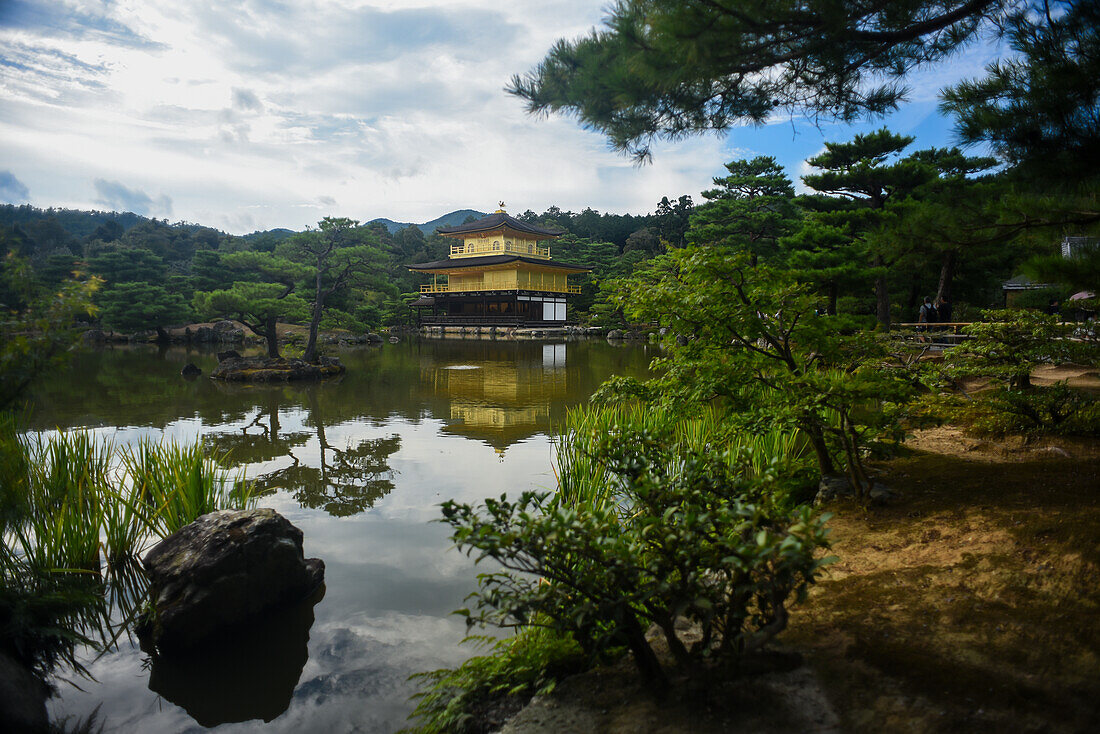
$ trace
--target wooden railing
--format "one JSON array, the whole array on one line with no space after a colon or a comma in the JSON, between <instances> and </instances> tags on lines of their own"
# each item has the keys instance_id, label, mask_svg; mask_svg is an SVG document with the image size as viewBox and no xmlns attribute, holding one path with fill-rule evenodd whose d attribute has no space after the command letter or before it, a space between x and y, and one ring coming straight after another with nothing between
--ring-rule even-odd
<instances>
[{"instance_id":1,"label":"wooden railing","mask_svg":"<svg viewBox=\"0 0 1100 734\"><path fill-rule=\"evenodd\" d=\"M572 294L579 294L582 286L576 285L556 286L552 285L534 286L524 288L510 287L501 287L497 288L481 286L455 286L445 283L435 283L420 286L420 292L425 294L467 292L479 293L484 292L514 292L518 290Z\"/></svg>"},{"instance_id":2,"label":"wooden railing","mask_svg":"<svg viewBox=\"0 0 1100 734\"><path fill-rule=\"evenodd\" d=\"M929 331L943 331L945 327L950 327L954 335L961 335L963 327L969 326L972 322L901 322L892 324L890 328L918 328Z\"/></svg>"},{"instance_id":3,"label":"wooden railing","mask_svg":"<svg viewBox=\"0 0 1100 734\"><path fill-rule=\"evenodd\" d=\"M484 243L472 243L451 245L450 254L452 258L470 257L488 254L511 254L528 255L540 258L550 259L551 255L550 246L540 246L528 243L506 242L486 242Z\"/></svg>"}]
</instances>

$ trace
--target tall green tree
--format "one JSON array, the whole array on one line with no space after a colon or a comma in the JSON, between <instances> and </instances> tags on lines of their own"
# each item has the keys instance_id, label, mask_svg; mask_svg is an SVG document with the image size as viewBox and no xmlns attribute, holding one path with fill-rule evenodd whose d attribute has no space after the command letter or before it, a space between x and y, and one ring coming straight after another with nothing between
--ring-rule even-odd
<instances>
[{"instance_id":1,"label":"tall green tree","mask_svg":"<svg viewBox=\"0 0 1100 734\"><path fill-rule=\"evenodd\" d=\"M686 238L690 244L714 246L749 253L753 265L760 259L770 260L776 258L780 238L789 235L798 222L799 213L794 200L794 188L782 167L771 156L760 156L750 160L738 160L725 164L728 176L713 179L716 188L701 192L707 202L695 209Z\"/></svg>"},{"instance_id":2,"label":"tall green tree","mask_svg":"<svg viewBox=\"0 0 1100 734\"><path fill-rule=\"evenodd\" d=\"M108 286L124 283L142 282L157 284L165 283L167 276L167 267L164 259L150 250L139 248L135 249L112 245L86 259L89 272L103 279Z\"/></svg>"},{"instance_id":3,"label":"tall green tree","mask_svg":"<svg viewBox=\"0 0 1100 734\"><path fill-rule=\"evenodd\" d=\"M377 238L369 227L360 227L358 220L326 217L319 223L318 228L309 230L289 240L275 250L278 254L307 268L310 274L312 301L309 334L303 357L307 361L315 361L317 354L317 334L327 303L334 295L353 287L385 286L382 276L388 263L385 255L378 245Z\"/></svg>"},{"instance_id":4,"label":"tall green tree","mask_svg":"<svg viewBox=\"0 0 1100 734\"><path fill-rule=\"evenodd\" d=\"M132 332L151 328L156 329L161 340L168 338L162 327L189 322L193 312L183 295L164 286L143 282L126 282L105 288L97 300L100 307L100 316L105 326L125 332Z\"/></svg>"},{"instance_id":5,"label":"tall green tree","mask_svg":"<svg viewBox=\"0 0 1100 734\"><path fill-rule=\"evenodd\" d=\"M234 279L234 270L222 264L223 253L215 250L199 250L192 256L190 271L190 288L194 291L209 291L229 287Z\"/></svg>"},{"instance_id":6,"label":"tall green tree","mask_svg":"<svg viewBox=\"0 0 1100 734\"><path fill-rule=\"evenodd\" d=\"M865 254L862 244L854 238L847 223L837 221L838 202L827 197L815 196L799 197L799 202L805 213L797 230L780 241L782 262L789 273L799 281L809 284L825 299L825 312L830 315L838 314L838 301L840 294L866 281L867 268L863 261Z\"/></svg>"},{"instance_id":7,"label":"tall green tree","mask_svg":"<svg viewBox=\"0 0 1100 734\"><path fill-rule=\"evenodd\" d=\"M1100 243L1082 248L1068 257L1058 254L1036 257L1026 263L1024 269L1031 276L1042 282L1066 284L1075 290L1089 291L1095 294L1100 293Z\"/></svg>"},{"instance_id":8,"label":"tall green tree","mask_svg":"<svg viewBox=\"0 0 1100 734\"><path fill-rule=\"evenodd\" d=\"M890 405L907 401L912 384L885 367L875 341L865 334L842 335L834 320L818 314L818 299L784 272L762 263L752 264L750 252L731 254L718 248L690 246L656 258L619 285L615 301L631 319L657 321L670 329L664 341L665 355L653 363L660 376L642 386L619 382L628 395L642 395L677 408L690 408L723 399L733 406L744 428L784 425L800 428L812 446L822 475L833 475L841 466L858 492L870 487L860 454L868 440L894 425ZM870 403L880 406L875 412L864 409Z\"/></svg>"},{"instance_id":9,"label":"tall green tree","mask_svg":"<svg viewBox=\"0 0 1100 734\"><path fill-rule=\"evenodd\" d=\"M891 217L868 237L873 251L885 253L895 263L894 270L908 274L908 280L914 285L922 280L913 277L914 272L933 272L935 299L953 300L956 275L960 270L969 274L969 279L984 285L983 271L993 273L1001 271L1006 261L1016 253L1011 242L1017 231L999 226L1003 215L1002 199L1008 187L1004 176L983 175L997 164L994 158L967 156L957 148L943 149L932 148L915 152L904 160L925 167L925 181L894 203ZM916 309L918 293L912 287L907 308L912 311Z\"/></svg>"},{"instance_id":10,"label":"tall green tree","mask_svg":"<svg viewBox=\"0 0 1100 734\"><path fill-rule=\"evenodd\" d=\"M156 329L162 338L166 338L162 327L186 322L193 316L185 294L181 292L177 284L169 282L167 265L164 259L148 249L129 247L118 244L109 244L87 260L89 271L104 280L104 286L97 295L96 302L100 309L100 316L105 326L127 332L149 329Z\"/></svg>"},{"instance_id":11,"label":"tall green tree","mask_svg":"<svg viewBox=\"0 0 1100 734\"><path fill-rule=\"evenodd\" d=\"M1026 173L1048 179L1073 179L1096 176L1096 161L1100 160L1100 5L1093 0L1072 0L1064 2L1019 3L1000 26L1015 56L990 64L984 77L963 82L944 91L942 109L956 118L956 131L964 144L989 143L1002 159Z\"/></svg>"},{"instance_id":12,"label":"tall green tree","mask_svg":"<svg viewBox=\"0 0 1100 734\"><path fill-rule=\"evenodd\" d=\"M852 235L857 237L882 225L889 214L886 210L888 202L906 197L930 178L931 172L913 158L901 159L901 152L913 141L912 137L896 135L884 128L871 133L856 135L851 142L837 143L827 142L825 152L808 160L808 164L820 172L803 176L803 182L816 192L844 199L854 205L839 207L824 220L836 224L845 224ZM887 249L880 247L868 251L874 283L877 321L887 328L891 322Z\"/></svg>"},{"instance_id":13,"label":"tall green tree","mask_svg":"<svg viewBox=\"0 0 1100 734\"><path fill-rule=\"evenodd\" d=\"M685 243L686 232L690 224L690 217L694 210L694 203L691 197L687 195L683 195L674 201L670 201L668 197L663 197L657 204L655 214L657 228L665 242L672 247L682 247Z\"/></svg>"}]
</instances>

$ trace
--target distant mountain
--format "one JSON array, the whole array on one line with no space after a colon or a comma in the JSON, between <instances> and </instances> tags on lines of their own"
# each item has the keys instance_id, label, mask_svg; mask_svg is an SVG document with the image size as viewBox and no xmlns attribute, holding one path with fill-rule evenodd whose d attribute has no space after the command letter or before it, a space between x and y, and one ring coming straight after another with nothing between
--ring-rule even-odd
<instances>
[{"instance_id":1,"label":"distant mountain","mask_svg":"<svg viewBox=\"0 0 1100 734\"><path fill-rule=\"evenodd\" d=\"M426 235L432 234L437 227L447 227L462 224L469 216L479 220L487 214L474 210L464 209L451 212L431 221L422 224L402 222L398 222L385 218L377 218L369 221L369 225L378 222L385 224L388 230L392 234L399 230L412 226L416 226Z\"/></svg>"},{"instance_id":2,"label":"distant mountain","mask_svg":"<svg viewBox=\"0 0 1100 734\"><path fill-rule=\"evenodd\" d=\"M260 239L271 239L276 242L280 242L297 233L293 230L282 228L274 228L276 229L257 231L244 235L240 236L240 239L251 242Z\"/></svg>"}]
</instances>

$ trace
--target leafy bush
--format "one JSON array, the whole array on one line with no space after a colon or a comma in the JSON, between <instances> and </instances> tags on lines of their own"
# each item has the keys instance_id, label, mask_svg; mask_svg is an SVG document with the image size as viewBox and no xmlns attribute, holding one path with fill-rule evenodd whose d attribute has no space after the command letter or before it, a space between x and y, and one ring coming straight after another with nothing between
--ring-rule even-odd
<instances>
[{"instance_id":1,"label":"leafy bush","mask_svg":"<svg viewBox=\"0 0 1100 734\"><path fill-rule=\"evenodd\" d=\"M982 311L984 322L972 323L966 332L971 338L946 352L945 356L949 370L954 376L976 376L991 377L1002 382L1010 389L1017 388L1026 389L1031 387L1030 374L1040 364L1054 364L1076 360L1097 360L1095 349L1081 342L1070 339L1072 327L1059 323L1059 317L1028 310L1001 309Z\"/></svg>"},{"instance_id":2,"label":"leafy bush","mask_svg":"<svg viewBox=\"0 0 1100 734\"><path fill-rule=\"evenodd\" d=\"M1086 435L1100 433L1100 409L1093 395L1060 382L1048 387L1032 385L1031 375L1037 366L1073 361L1096 362L1100 355L1095 345L1074 337L1071 325L1059 324L1059 317L1032 311L1007 309L983 311L986 322L972 324L968 329L971 339L945 353L945 373L953 377L987 377L995 380L994 387L966 397L940 394L929 399L929 404L952 420L968 427L973 433L989 435L1053 433Z\"/></svg>"},{"instance_id":3,"label":"leafy bush","mask_svg":"<svg viewBox=\"0 0 1100 734\"><path fill-rule=\"evenodd\" d=\"M786 627L790 599L801 599L827 560L816 552L827 545L824 519L804 506L790 518L774 514L747 500L759 479L747 480L731 469L736 464L719 455L697 452L674 454L663 438L648 431L609 433L597 449L597 460L607 465L620 501L575 508L545 494L526 492L516 501L488 499L480 508L449 501L443 504L444 521L453 527L452 541L480 560L491 558L505 570L480 574L474 610L460 610L470 624L494 624L505 627L540 625L574 638L591 660L612 648L628 647L644 679L658 684L666 679L645 632L656 624L680 666L733 658L760 648ZM676 622L683 617L699 627L699 639L688 645L676 634Z\"/></svg>"},{"instance_id":4,"label":"leafy bush","mask_svg":"<svg viewBox=\"0 0 1100 734\"><path fill-rule=\"evenodd\" d=\"M1090 393L1068 387L1063 381L1048 387L1033 387L1028 390L1013 390L998 388L978 394L969 399L957 395L937 396L929 402L929 410L966 427L972 434L989 436L1050 434L1061 435L1100 435L1100 401Z\"/></svg>"},{"instance_id":5,"label":"leafy bush","mask_svg":"<svg viewBox=\"0 0 1100 734\"><path fill-rule=\"evenodd\" d=\"M411 730L428 734L470 734L498 729L504 718L517 710L533 696L550 693L561 678L582 669L583 657L577 644L570 638L541 627L530 627L521 630L514 636L499 640L482 636L466 638L490 647L489 654L472 657L455 669L444 669L413 675L428 688L413 697L418 703L409 718L420 720Z\"/></svg>"}]
</instances>

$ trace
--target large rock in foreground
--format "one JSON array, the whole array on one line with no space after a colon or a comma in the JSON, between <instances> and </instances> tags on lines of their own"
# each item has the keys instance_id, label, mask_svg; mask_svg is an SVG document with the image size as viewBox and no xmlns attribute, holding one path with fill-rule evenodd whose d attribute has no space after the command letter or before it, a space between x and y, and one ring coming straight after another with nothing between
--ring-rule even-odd
<instances>
[{"instance_id":1,"label":"large rock in foreground","mask_svg":"<svg viewBox=\"0 0 1100 734\"><path fill-rule=\"evenodd\" d=\"M246 621L271 608L300 600L323 582L324 564L320 559L303 559L302 531L271 509L219 511L205 515L166 538L146 554L142 562L151 583L152 609L140 627L139 633L162 652L185 649L216 633Z\"/></svg>"},{"instance_id":2,"label":"large rock in foreground","mask_svg":"<svg viewBox=\"0 0 1100 734\"><path fill-rule=\"evenodd\" d=\"M263 357L231 358L221 361L211 374L211 377L228 381L253 381L262 382L321 379L341 375L346 370L338 359L321 356L316 364L297 359L290 359Z\"/></svg>"}]
</instances>

